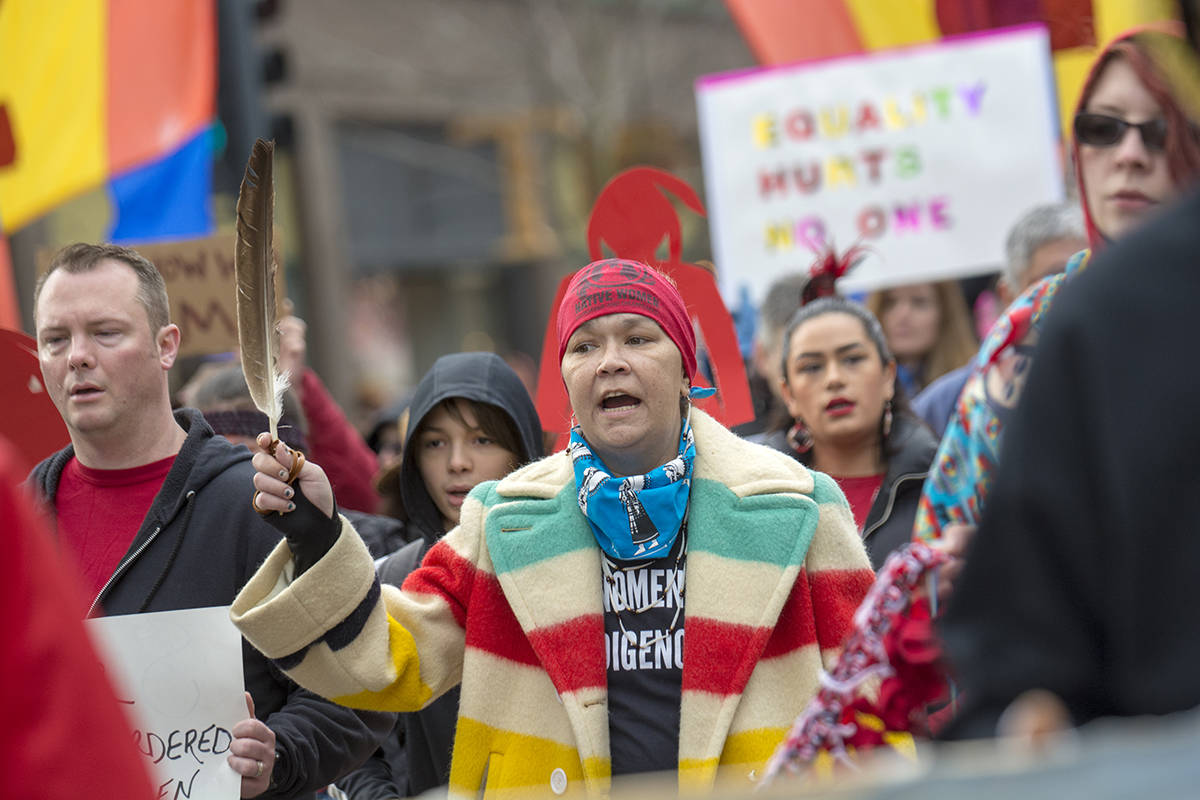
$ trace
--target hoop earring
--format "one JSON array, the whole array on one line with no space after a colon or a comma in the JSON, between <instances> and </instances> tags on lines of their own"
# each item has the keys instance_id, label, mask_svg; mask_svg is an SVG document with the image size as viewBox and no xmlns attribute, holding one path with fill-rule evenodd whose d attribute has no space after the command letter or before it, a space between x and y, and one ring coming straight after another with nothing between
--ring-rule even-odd
<instances>
[{"instance_id":1,"label":"hoop earring","mask_svg":"<svg viewBox=\"0 0 1200 800\"><path fill-rule=\"evenodd\" d=\"M893 424L893 403L890 398L885 405L882 428L883 436L886 439L890 434Z\"/></svg>"},{"instance_id":2,"label":"hoop earring","mask_svg":"<svg viewBox=\"0 0 1200 800\"><path fill-rule=\"evenodd\" d=\"M813 446L813 441L811 433L801 420L796 420L795 424L791 428L786 435L789 446L798 454L804 454L810 451Z\"/></svg>"}]
</instances>

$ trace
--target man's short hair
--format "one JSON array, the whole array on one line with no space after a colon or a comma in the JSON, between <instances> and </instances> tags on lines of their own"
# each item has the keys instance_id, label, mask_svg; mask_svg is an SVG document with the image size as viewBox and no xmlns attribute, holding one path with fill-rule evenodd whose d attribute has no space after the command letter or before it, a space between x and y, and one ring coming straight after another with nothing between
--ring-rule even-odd
<instances>
[{"instance_id":1,"label":"man's short hair","mask_svg":"<svg viewBox=\"0 0 1200 800\"><path fill-rule=\"evenodd\" d=\"M110 244L75 243L59 250L54 256L47 270L38 280L35 287L33 305L35 316L41 291L49 276L60 269L73 274L91 271L102 261L113 260L128 265L134 272L138 281L137 298L145 309L152 333L156 333L170 322L169 303L164 279L153 263L133 249Z\"/></svg>"},{"instance_id":2,"label":"man's short hair","mask_svg":"<svg viewBox=\"0 0 1200 800\"><path fill-rule=\"evenodd\" d=\"M1019 292L1024 283L1024 276L1030 267L1033 255L1041 246L1066 238L1086 239L1081 206L1077 203L1067 203L1039 205L1026 212L1011 229L1006 242L1006 263L1003 270L1003 278L1013 292Z\"/></svg>"}]
</instances>

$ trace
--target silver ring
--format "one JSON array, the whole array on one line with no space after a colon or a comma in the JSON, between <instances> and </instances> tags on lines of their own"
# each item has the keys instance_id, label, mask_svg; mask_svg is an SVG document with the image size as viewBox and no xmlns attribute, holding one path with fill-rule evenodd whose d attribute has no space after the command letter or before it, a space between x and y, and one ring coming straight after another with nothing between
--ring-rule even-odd
<instances>
[{"instance_id":1,"label":"silver ring","mask_svg":"<svg viewBox=\"0 0 1200 800\"><path fill-rule=\"evenodd\" d=\"M257 771L254 777L257 779L261 777L263 773L264 767L264 763L260 760L256 760L257 766Z\"/></svg>"}]
</instances>

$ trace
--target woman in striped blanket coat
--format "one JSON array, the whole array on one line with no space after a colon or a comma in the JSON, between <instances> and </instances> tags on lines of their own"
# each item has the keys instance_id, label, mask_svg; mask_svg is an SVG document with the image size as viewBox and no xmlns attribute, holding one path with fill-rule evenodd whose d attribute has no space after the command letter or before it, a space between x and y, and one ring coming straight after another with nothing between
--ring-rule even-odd
<instances>
[{"instance_id":1,"label":"woman in striped blanket coat","mask_svg":"<svg viewBox=\"0 0 1200 800\"><path fill-rule=\"evenodd\" d=\"M823 665L833 658L873 577L844 497L831 480L774 451L739 439L691 404L696 366L695 339L683 300L662 274L637 262L609 258L577 272L557 313L560 361L575 420L568 449L473 490L463 504L460 525L440 541L400 589L379 585L366 550L336 510L327 482L316 465L300 464L285 446L257 452L254 502L287 536L239 596L231 615L246 637L301 684L340 703L359 708L413 710L461 683L461 700L450 778L450 796L541 793L603 796L615 775L671 770L682 788L709 788L720 775L751 781L816 690Z\"/></svg>"}]
</instances>

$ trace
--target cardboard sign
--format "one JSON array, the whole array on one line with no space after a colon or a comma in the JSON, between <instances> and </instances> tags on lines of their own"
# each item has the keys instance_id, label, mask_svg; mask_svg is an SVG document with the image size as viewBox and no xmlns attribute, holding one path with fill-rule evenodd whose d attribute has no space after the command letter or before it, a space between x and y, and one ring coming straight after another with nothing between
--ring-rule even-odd
<instances>
[{"instance_id":1,"label":"cardboard sign","mask_svg":"<svg viewBox=\"0 0 1200 800\"><path fill-rule=\"evenodd\" d=\"M110 680L134 727L133 739L156 773L159 797L204 800L233 800L240 796L241 778L227 763L234 724L248 716L243 687L241 636L229 619L228 606L97 618L86 622L109 671Z\"/></svg>"},{"instance_id":2,"label":"cardboard sign","mask_svg":"<svg viewBox=\"0 0 1200 800\"><path fill-rule=\"evenodd\" d=\"M172 320L181 330L180 356L209 354L236 350L238 346L236 316L234 272L234 236L230 234L199 239L148 245L131 246L155 264L166 281Z\"/></svg>"},{"instance_id":3,"label":"cardboard sign","mask_svg":"<svg viewBox=\"0 0 1200 800\"><path fill-rule=\"evenodd\" d=\"M1032 205L1062 200L1063 186L1057 151L1057 121L1047 32L1037 25L955 38L908 49L703 77L697 84L697 100L714 251L724 296L734 299L745 286L757 303L775 278L810 267L815 250L830 242L841 251L859 242L876 252L839 284L844 292L995 271L1003 261L1003 245L1009 226Z\"/></svg>"}]
</instances>

